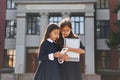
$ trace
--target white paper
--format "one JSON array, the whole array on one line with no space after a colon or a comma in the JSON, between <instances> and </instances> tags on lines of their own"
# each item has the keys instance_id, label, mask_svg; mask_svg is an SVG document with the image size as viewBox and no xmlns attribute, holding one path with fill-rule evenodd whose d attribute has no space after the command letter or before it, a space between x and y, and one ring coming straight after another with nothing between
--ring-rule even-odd
<instances>
[{"instance_id":1,"label":"white paper","mask_svg":"<svg viewBox=\"0 0 120 80\"><path fill-rule=\"evenodd\" d=\"M64 45L71 48L80 48L80 39L69 38L65 38L64 41ZM71 52L67 52L67 55L71 58L67 61L70 61L79 62L80 58L80 54L79 53Z\"/></svg>"}]
</instances>

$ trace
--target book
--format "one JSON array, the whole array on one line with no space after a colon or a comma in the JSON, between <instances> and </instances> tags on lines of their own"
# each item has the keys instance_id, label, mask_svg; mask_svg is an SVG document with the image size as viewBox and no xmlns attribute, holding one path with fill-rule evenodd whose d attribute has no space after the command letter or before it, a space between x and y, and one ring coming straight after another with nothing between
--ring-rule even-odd
<instances>
[{"instance_id":1,"label":"book","mask_svg":"<svg viewBox=\"0 0 120 80\"><path fill-rule=\"evenodd\" d=\"M80 48L80 39L78 38L79 39L73 38L65 38L64 41L64 45L71 48ZM78 53L69 51L70 52L65 53L71 58L67 61L79 62L80 60L80 54Z\"/></svg>"}]
</instances>

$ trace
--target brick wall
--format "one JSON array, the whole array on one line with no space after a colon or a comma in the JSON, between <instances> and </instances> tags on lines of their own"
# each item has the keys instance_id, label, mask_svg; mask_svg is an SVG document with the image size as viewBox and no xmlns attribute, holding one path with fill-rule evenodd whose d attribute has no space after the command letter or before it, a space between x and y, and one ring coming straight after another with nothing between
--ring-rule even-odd
<instances>
[{"instance_id":1,"label":"brick wall","mask_svg":"<svg viewBox=\"0 0 120 80\"><path fill-rule=\"evenodd\" d=\"M116 23L117 19L116 8L117 8L117 4L118 0L110 0L110 26L113 31L116 31L117 27L118 26L113 23Z\"/></svg>"},{"instance_id":2,"label":"brick wall","mask_svg":"<svg viewBox=\"0 0 120 80\"><path fill-rule=\"evenodd\" d=\"M116 31L117 29L117 24L116 26L117 20L117 11L116 11L118 0L110 0L110 27L112 31ZM118 50L117 46L111 49L111 69L118 69L118 65L119 67L118 62L118 57L119 59L118 54L117 48ZM112 34L112 32L110 33ZM111 36L112 36L113 35L111 35Z\"/></svg>"},{"instance_id":3,"label":"brick wall","mask_svg":"<svg viewBox=\"0 0 120 80\"><path fill-rule=\"evenodd\" d=\"M6 0L0 0L0 68L1 68L3 64L3 60L4 48L4 42L5 28L5 13L6 9L5 11L6 7Z\"/></svg>"}]
</instances>

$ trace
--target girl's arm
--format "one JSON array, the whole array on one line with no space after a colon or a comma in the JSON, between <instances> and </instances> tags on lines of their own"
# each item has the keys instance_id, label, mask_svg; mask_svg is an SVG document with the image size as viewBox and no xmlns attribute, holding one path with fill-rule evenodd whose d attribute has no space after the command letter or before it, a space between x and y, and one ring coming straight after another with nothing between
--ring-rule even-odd
<instances>
[{"instance_id":1,"label":"girl's arm","mask_svg":"<svg viewBox=\"0 0 120 80\"><path fill-rule=\"evenodd\" d=\"M43 60L41 61L46 60L54 60L54 56L56 58L62 57L64 55L59 52L54 52L56 53L45 54L47 55L41 55L39 56L39 60Z\"/></svg>"},{"instance_id":2,"label":"girl's arm","mask_svg":"<svg viewBox=\"0 0 120 80\"><path fill-rule=\"evenodd\" d=\"M57 58L59 58L63 56L63 54L59 52L55 52L53 56Z\"/></svg>"},{"instance_id":3,"label":"girl's arm","mask_svg":"<svg viewBox=\"0 0 120 80\"><path fill-rule=\"evenodd\" d=\"M63 57L61 56L64 55L59 52L54 52L56 53L52 53L48 54L48 55L49 60L54 60L54 57L57 58Z\"/></svg>"}]
</instances>

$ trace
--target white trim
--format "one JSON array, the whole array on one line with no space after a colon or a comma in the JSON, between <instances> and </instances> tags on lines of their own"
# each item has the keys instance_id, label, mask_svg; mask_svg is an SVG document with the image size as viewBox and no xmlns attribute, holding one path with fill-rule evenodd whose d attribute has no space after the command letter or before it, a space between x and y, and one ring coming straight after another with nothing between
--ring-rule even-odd
<instances>
[{"instance_id":1,"label":"white trim","mask_svg":"<svg viewBox=\"0 0 120 80\"><path fill-rule=\"evenodd\" d=\"M54 54L52 53L48 55L50 61L51 59L53 62L54 58Z\"/></svg>"},{"instance_id":2,"label":"white trim","mask_svg":"<svg viewBox=\"0 0 120 80\"><path fill-rule=\"evenodd\" d=\"M46 40L52 43L55 42L51 39L49 38Z\"/></svg>"}]
</instances>

